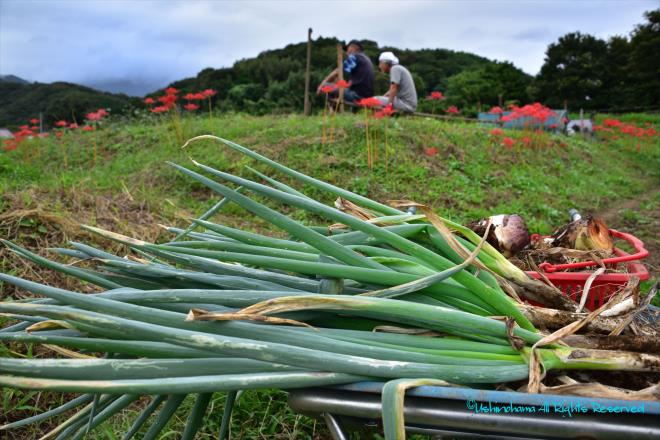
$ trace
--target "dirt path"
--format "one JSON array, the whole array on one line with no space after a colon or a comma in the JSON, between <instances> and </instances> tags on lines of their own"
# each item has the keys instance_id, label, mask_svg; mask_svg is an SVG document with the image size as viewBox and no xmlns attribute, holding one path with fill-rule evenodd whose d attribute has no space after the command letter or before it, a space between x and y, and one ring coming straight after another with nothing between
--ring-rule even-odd
<instances>
[{"instance_id":1,"label":"dirt path","mask_svg":"<svg viewBox=\"0 0 660 440\"><path fill-rule=\"evenodd\" d=\"M602 217L606 224L611 228L630 233L641 239L644 243L649 255L644 261L652 277L660 280L660 188L651 188L648 192L637 197L615 205L606 210L595 213L598 217Z\"/></svg>"}]
</instances>

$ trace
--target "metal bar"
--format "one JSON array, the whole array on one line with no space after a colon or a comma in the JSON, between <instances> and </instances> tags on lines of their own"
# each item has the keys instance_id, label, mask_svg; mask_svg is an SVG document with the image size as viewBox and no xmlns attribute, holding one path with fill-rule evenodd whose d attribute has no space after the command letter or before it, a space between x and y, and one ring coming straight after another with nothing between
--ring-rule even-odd
<instances>
[{"instance_id":1,"label":"metal bar","mask_svg":"<svg viewBox=\"0 0 660 440\"><path fill-rule=\"evenodd\" d=\"M660 438L660 418L650 414L575 414L571 417L562 414L494 413L477 413L467 408L465 401L447 399L406 397L404 413L406 424L412 431L415 427L439 433L454 432L479 435L496 435L514 438L536 438L540 435L548 439L573 439L584 438L608 440L620 440L655 439ZM294 411L314 415L330 413L336 416L348 416L374 420L381 419L381 408L380 395L337 390L311 388L291 391L289 395L289 404Z\"/></svg>"},{"instance_id":2,"label":"metal bar","mask_svg":"<svg viewBox=\"0 0 660 440\"><path fill-rule=\"evenodd\" d=\"M323 413L322 416L329 430L333 440L347 440L348 438L344 433L339 422L335 419L333 415L329 413Z\"/></svg>"}]
</instances>

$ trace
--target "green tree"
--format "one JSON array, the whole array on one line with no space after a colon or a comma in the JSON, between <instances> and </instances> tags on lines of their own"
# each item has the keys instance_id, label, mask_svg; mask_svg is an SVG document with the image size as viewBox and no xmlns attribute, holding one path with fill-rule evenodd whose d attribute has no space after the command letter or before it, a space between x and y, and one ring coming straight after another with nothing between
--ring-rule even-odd
<instances>
[{"instance_id":1,"label":"green tree","mask_svg":"<svg viewBox=\"0 0 660 440\"><path fill-rule=\"evenodd\" d=\"M561 106L566 98L571 107L576 108L580 107L587 109L602 108L607 106L606 79L608 46L606 42L591 35L576 32L564 35L556 43L550 44L546 52L545 61L536 79L535 88L535 96L537 100L554 107Z\"/></svg>"},{"instance_id":2,"label":"green tree","mask_svg":"<svg viewBox=\"0 0 660 440\"><path fill-rule=\"evenodd\" d=\"M630 83L632 87L631 97L633 106L651 106L656 107L660 105L660 9L644 13L647 22L637 26L631 35L630 46L630 62L629 66L630 76Z\"/></svg>"},{"instance_id":3,"label":"green tree","mask_svg":"<svg viewBox=\"0 0 660 440\"><path fill-rule=\"evenodd\" d=\"M479 102L484 106L492 106L498 104L500 97L507 101L528 102L529 98L528 89L532 81L532 77L508 62L495 62L476 70L467 70L448 78L447 93L448 102L461 108L468 107L476 107Z\"/></svg>"}]
</instances>

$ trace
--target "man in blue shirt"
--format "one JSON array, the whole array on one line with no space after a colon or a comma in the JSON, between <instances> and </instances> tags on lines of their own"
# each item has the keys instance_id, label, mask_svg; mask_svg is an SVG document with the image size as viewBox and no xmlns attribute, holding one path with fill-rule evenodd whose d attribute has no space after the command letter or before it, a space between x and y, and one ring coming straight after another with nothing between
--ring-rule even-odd
<instances>
[{"instance_id":1,"label":"man in blue shirt","mask_svg":"<svg viewBox=\"0 0 660 440\"><path fill-rule=\"evenodd\" d=\"M351 102L374 95L374 69L371 61L363 52L363 45L357 40L351 40L344 48L347 54L347 56L343 64L343 69L348 76L350 87L344 91L344 101ZM326 76L317 89L317 94L320 94L323 86L333 82L338 78L339 72L338 67ZM334 93L329 95L335 97L338 93Z\"/></svg>"}]
</instances>

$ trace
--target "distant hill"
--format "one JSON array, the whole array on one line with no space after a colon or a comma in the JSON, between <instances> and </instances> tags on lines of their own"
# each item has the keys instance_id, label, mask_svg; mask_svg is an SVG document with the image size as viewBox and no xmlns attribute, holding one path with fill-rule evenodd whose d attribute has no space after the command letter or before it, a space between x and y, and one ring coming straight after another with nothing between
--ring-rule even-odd
<instances>
[{"instance_id":1,"label":"distant hill","mask_svg":"<svg viewBox=\"0 0 660 440\"><path fill-rule=\"evenodd\" d=\"M6 82L22 84L29 84L29 81L23 79L14 75L0 75L0 82Z\"/></svg>"},{"instance_id":2,"label":"distant hill","mask_svg":"<svg viewBox=\"0 0 660 440\"><path fill-rule=\"evenodd\" d=\"M112 93L121 93L135 97L141 97L157 89L163 85L163 81L155 82L154 80L144 79L138 79L133 78L129 79L123 79L91 81L86 81L81 84L96 90Z\"/></svg>"},{"instance_id":3,"label":"distant hill","mask_svg":"<svg viewBox=\"0 0 660 440\"><path fill-rule=\"evenodd\" d=\"M21 83L2 80L0 84L0 127L15 128L19 125L26 124L28 119L37 117L42 113L47 126L60 119L82 121L86 113L101 108L110 108L113 114L123 114L130 106L141 105L140 100L121 94L113 94L99 91L75 84L59 82L49 84L35 83Z\"/></svg>"}]
</instances>

